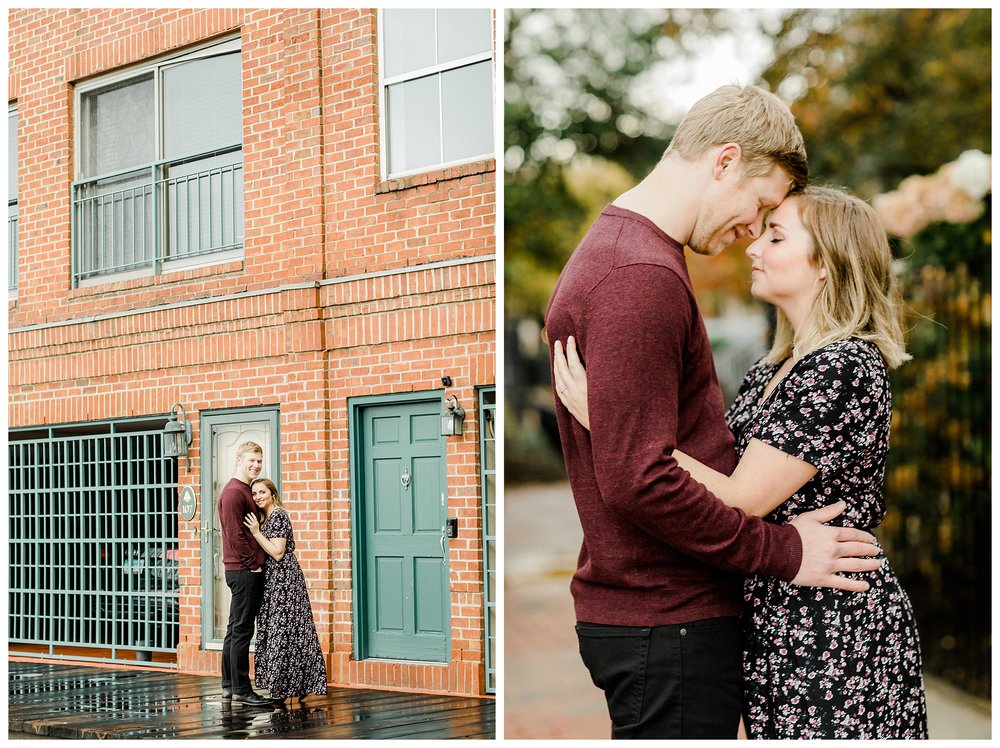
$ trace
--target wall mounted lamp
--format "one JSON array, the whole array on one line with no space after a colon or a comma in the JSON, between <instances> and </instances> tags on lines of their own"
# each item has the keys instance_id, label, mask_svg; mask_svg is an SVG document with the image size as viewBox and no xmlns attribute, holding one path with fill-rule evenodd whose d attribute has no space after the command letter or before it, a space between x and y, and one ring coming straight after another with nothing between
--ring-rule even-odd
<instances>
[{"instance_id":1,"label":"wall mounted lamp","mask_svg":"<svg viewBox=\"0 0 1000 748\"><path fill-rule=\"evenodd\" d=\"M447 405L446 412L441 418L441 436L461 436L463 432L463 425L466 413L464 409L459 405L457 400L454 396L450 396L446 399L453 402Z\"/></svg>"},{"instance_id":2,"label":"wall mounted lamp","mask_svg":"<svg viewBox=\"0 0 1000 748\"><path fill-rule=\"evenodd\" d=\"M163 442L163 454L167 457L177 457L184 456L186 469L189 469L188 448L192 440L192 430L191 423L186 418L186 411L180 403L176 403L171 407L169 417L162 434ZM180 410L180 415L175 411Z\"/></svg>"}]
</instances>

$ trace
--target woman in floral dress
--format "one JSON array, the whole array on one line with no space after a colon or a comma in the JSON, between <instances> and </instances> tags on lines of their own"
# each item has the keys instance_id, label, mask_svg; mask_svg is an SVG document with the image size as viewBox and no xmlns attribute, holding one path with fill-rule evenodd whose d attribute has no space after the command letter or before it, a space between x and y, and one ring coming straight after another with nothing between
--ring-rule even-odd
<instances>
[{"instance_id":1,"label":"woman in floral dress","mask_svg":"<svg viewBox=\"0 0 1000 748\"><path fill-rule=\"evenodd\" d=\"M265 584L263 600L257 619L257 634L254 664L256 687L268 690L271 699L282 700L297 696L301 704L308 694L327 694L327 676L325 663L314 624L304 575L294 553L295 543L291 523L273 481L260 477L251 483L252 498L263 513L263 525L257 516L248 513L245 523L257 541L268 554L265 565Z\"/></svg>"},{"instance_id":2,"label":"woman in floral dress","mask_svg":"<svg viewBox=\"0 0 1000 748\"><path fill-rule=\"evenodd\" d=\"M678 463L726 503L777 523L788 523L798 515L845 499L848 507L835 523L869 530L881 523L885 513L883 486L891 416L888 370L910 358L904 351L899 294L891 270L891 251L875 212L865 202L836 190L809 186L803 193L790 196L770 215L762 234L746 251L752 262L752 294L777 307L776 337L770 353L749 371L726 417L736 438L739 463L731 477L712 470L676 449L673 454ZM927 725L919 640L910 602L886 559L877 571L850 575L869 583L867 593L795 586L772 577L752 576L745 583L744 725L750 738L927 738ZM555 361L556 388L564 404L586 425L586 384L582 367L571 339L564 357L557 342Z\"/></svg>"}]
</instances>

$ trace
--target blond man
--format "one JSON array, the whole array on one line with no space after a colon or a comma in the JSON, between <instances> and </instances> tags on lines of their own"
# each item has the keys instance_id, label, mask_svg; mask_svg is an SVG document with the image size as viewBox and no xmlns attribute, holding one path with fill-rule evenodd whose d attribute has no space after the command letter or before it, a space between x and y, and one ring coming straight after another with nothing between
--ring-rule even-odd
<instances>
[{"instance_id":1,"label":"blond man","mask_svg":"<svg viewBox=\"0 0 1000 748\"><path fill-rule=\"evenodd\" d=\"M244 517L249 513L256 513L256 506L251 496L250 483L262 472L263 450L259 444L248 440L238 447L234 474L224 487L217 500L217 508L220 521L226 582L232 593L229 620L223 646L222 661L222 698L257 707L270 707L272 702L253 691L249 675L249 651L254 632L255 620L263 598L265 553L244 524Z\"/></svg>"}]
</instances>

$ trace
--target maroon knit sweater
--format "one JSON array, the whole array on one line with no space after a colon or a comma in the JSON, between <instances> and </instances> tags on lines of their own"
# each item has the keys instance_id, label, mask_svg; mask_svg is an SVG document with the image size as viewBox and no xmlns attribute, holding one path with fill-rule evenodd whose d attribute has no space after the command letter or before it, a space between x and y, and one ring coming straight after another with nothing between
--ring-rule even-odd
<instances>
[{"instance_id":1,"label":"maroon knit sweater","mask_svg":"<svg viewBox=\"0 0 1000 748\"><path fill-rule=\"evenodd\" d=\"M563 454L585 537L572 583L577 620L594 623L639 626L663 625L741 614L741 576L759 572L791 581L801 564L801 540L794 526L775 526L727 506L690 477L671 456L675 447L717 470L730 475L735 466L734 440L724 420L724 405L705 328L690 283L682 247L642 215L611 205L602 212L563 270L546 312L546 334L550 343L573 335L587 370L590 431L585 430L556 398Z\"/></svg>"},{"instance_id":2,"label":"maroon knit sweater","mask_svg":"<svg viewBox=\"0 0 1000 748\"><path fill-rule=\"evenodd\" d=\"M265 563L266 553L244 524L244 519L247 514L257 512L257 507L252 498L252 494L248 485L237 478L232 478L227 483L220 494L217 504L222 539L224 568L228 571L254 571Z\"/></svg>"}]
</instances>

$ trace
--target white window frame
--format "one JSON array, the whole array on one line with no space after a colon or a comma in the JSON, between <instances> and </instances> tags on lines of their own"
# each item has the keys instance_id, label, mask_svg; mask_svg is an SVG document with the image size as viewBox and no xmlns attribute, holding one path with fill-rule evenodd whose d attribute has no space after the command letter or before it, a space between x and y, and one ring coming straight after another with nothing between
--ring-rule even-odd
<instances>
[{"instance_id":1,"label":"white window frame","mask_svg":"<svg viewBox=\"0 0 1000 748\"><path fill-rule=\"evenodd\" d=\"M19 273L20 251L19 242L16 238L16 230L13 238L10 232L10 211L13 207L17 212L19 225L19 194L22 189L18 183L17 196L8 195L8 249L7 264L8 280L7 291L9 301L18 299L19 281ZM18 106L15 102L8 105L8 130L10 126L10 120L12 116L16 117L16 129L14 133L17 145L18 156L17 161L13 166L19 178L21 155L21 145L19 135L20 118ZM13 249L14 257L10 256ZM8 163L8 168L12 167Z\"/></svg>"},{"instance_id":2,"label":"white window frame","mask_svg":"<svg viewBox=\"0 0 1000 748\"><path fill-rule=\"evenodd\" d=\"M159 160L163 155L162 98L161 76L156 73L157 69L204 58L232 52L242 53L242 38L240 34L210 41L194 49L171 53L158 57L148 59L125 69L76 84L74 90L74 183L85 178L82 168L83 156L81 117L83 96L96 90L153 72L155 137L154 150L154 159ZM195 257L163 260L159 266L154 262L152 267L98 276L79 280L75 285L80 288L136 278L155 277L198 267L211 266L244 259L245 255L244 247ZM77 248L75 235L70 250L75 253Z\"/></svg>"},{"instance_id":3,"label":"white window frame","mask_svg":"<svg viewBox=\"0 0 1000 748\"><path fill-rule=\"evenodd\" d=\"M443 124L443 97L441 93L441 73L454 69L486 61L491 62L491 100L492 104L491 119L494 129L492 141L496 142L496 98L495 94L496 66L495 52L497 45L495 22L490 8L481 8L490 11L493 28L491 35L491 49L485 52L392 76L384 76L385 65L384 46L384 9L378 9L377 23L379 86L380 160L381 177L383 181L441 170L455 166L495 158L494 150L461 159L433 164L407 170L390 172L388 168L389 158L388 133L388 89L392 85L427 76L437 74L439 96L438 100L440 120ZM443 126L438 130L442 155L444 151ZM434 46L437 47L437 22L434 26Z\"/></svg>"}]
</instances>

